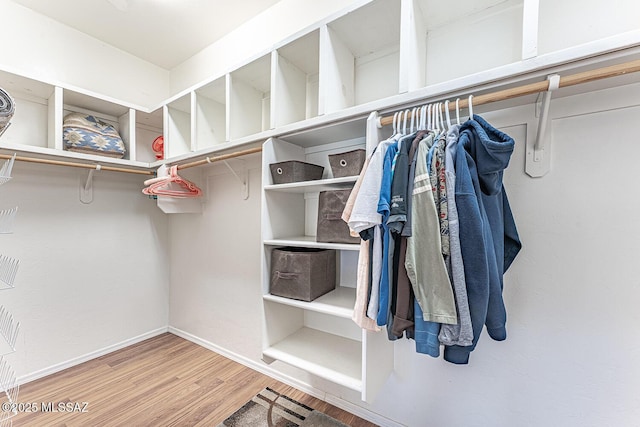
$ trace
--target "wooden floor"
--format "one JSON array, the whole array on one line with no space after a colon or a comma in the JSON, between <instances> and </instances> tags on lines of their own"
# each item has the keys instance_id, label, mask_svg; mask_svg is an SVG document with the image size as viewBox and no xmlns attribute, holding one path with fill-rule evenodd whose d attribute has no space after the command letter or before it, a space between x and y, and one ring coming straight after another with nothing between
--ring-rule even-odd
<instances>
[{"instance_id":1,"label":"wooden floor","mask_svg":"<svg viewBox=\"0 0 640 427\"><path fill-rule=\"evenodd\" d=\"M354 427L369 427L373 424L204 348L174 335L167 333L24 385L20 388L18 399L23 411L38 409L37 412L22 412L12 418L13 426L93 426L216 426L266 386ZM71 412L42 412L42 403L47 407L50 401L56 409L60 404Z\"/></svg>"}]
</instances>

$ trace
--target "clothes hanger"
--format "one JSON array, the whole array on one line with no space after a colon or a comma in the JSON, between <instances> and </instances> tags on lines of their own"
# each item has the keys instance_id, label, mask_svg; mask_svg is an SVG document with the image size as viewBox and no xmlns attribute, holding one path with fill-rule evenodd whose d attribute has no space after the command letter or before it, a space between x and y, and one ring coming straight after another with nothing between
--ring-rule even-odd
<instances>
[{"instance_id":1,"label":"clothes hanger","mask_svg":"<svg viewBox=\"0 0 640 427\"><path fill-rule=\"evenodd\" d=\"M414 108L411 113L410 132L411 135L414 131L414 125L416 130L417 130L417 117L418 107L414 107Z\"/></svg>"},{"instance_id":2,"label":"clothes hanger","mask_svg":"<svg viewBox=\"0 0 640 427\"><path fill-rule=\"evenodd\" d=\"M421 110L420 115L421 113L420 120L420 130L424 130L423 131L427 129L426 122L427 105L423 105L421 108Z\"/></svg>"},{"instance_id":3,"label":"clothes hanger","mask_svg":"<svg viewBox=\"0 0 640 427\"><path fill-rule=\"evenodd\" d=\"M410 110L409 111L408 109L404 111L403 126L403 135L407 135L407 121Z\"/></svg>"},{"instance_id":4,"label":"clothes hanger","mask_svg":"<svg viewBox=\"0 0 640 427\"><path fill-rule=\"evenodd\" d=\"M462 124L460 123L459 106L459 98L457 98L456 101L456 120L458 125Z\"/></svg>"},{"instance_id":5,"label":"clothes hanger","mask_svg":"<svg viewBox=\"0 0 640 427\"><path fill-rule=\"evenodd\" d=\"M432 130L432 119L431 121L432 113L432 104L428 104L427 114L427 118L426 129L428 130Z\"/></svg>"},{"instance_id":6,"label":"clothes hanger","mask_svg":"<svg viewBox=\"0 0 640 427\"><path fill-rule=\"evenodd\" d=\"M450 129L452 125L451 120L449 109L449 100L446 100L445 103L445 109L446 119L447 129Z\"/></svg>"},{"instance_id":7,"label":"clothes hanger","mask_svg":"<svg viewBox=\"0 0 640 427\"><path fill-rule=\"evenodd\" d=\"M143 189L142 192L148 195L156 195L173 197L178 198L183 198L198 197L202 195L202 190L193 183L179 176L177 172L177 165L171 167L169 175L157 181L153 182L150 186ZM171 184L177 184L177 186Z\"/></svg>"},{"instance_id":8,"label":"clothes hanger","mask_svg":"<svg viewBox=\"0 0 640 427\"><path fill-rule=\"evenodd\" d=\"M447 130L448 128L445 123L443 111L445 103L440 103L440 107L439 112L440 120L443 132Z\"/></svg>"},{"instance_id":9,"label":"clothes hanger","mask_svg":"<svg viewBox=\"0 0 640 427\"><path fill-rule=\"evenodd\" d=\"M473 96L471 93L468 98L469 119L469 120L473 120L473 106L472 102Z\"/></svg>"},{"instance_id":10,"label":"clothes hanger","mask_svg":"<svg viewBox=\"0 0 640 427\"><path fill-rule=\"evenodd\" d=\"M395 135L397 134L397 122L396 122L399 112L395 112L393 118L393 130L392 134Z\"/></svg>"}]
</instances>

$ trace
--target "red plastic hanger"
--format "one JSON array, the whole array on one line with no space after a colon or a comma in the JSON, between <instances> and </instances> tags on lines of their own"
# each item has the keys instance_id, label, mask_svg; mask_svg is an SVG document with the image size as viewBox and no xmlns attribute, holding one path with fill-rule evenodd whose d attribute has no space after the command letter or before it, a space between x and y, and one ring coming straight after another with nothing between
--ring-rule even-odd
<instances>
[{"instance_id":1,"label":"red plastic hanger","mask_svg":"<svg viewBox=\"0 0 640 427\"><path fill-rule=\"evenodd\" d=\"M149 195L155 195L179 198L183 198L198 197L202 195L202 190L195 184L179 176L177 172L177 166L172 166L169 175L164 177L160 177L145 181L145 184L151 184L142 190L143 193Z\"/></svg>"}]
</instances>

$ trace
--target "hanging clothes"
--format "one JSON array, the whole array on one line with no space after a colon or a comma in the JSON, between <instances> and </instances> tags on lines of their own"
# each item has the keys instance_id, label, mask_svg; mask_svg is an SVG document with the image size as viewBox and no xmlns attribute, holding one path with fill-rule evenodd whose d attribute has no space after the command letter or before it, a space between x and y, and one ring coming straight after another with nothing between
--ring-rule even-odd
<instances>
[{"instance_id":1,"label":"hanging clothes","mask_svg":"<svg viewBox=\"0 0 640 427\"><path fill-rule=\"evenodd\" d=\"M502 340L506 339L506 311L502 297L503 275L521 249L521 244L502 181L504 170L508 165L515 143L511 137L493 127L478 115L474 115L472 119L462 125L456 151L456 174L455 197L458 213L461 251L463 260L467 293L474 336L472 346L446 346L444 353L445 360L458 364L466 364L477 343L484 325L493 340Z\"/></svg>"},{"instance_id":2,"label":"hanging clothes","mask_svg":"<svg viewBox=\"0 0 640 427\"><path fill-rule=\"evenodd\" d=\"M375 321L367 317L366 313L368 301L368 287L369 281L370 259L369 242L365 241L361 239L358 260L358 266L356 288L356 299L352 319L358 326L365 330L378 331L380 330ZM342 214L342 219L348 224L350 220L352 211L364 177L368 168L370 158L366 158L360 174L345 205L345 208ZM355 231L351 231L351 235L360 236Z\"/></svg>"},{"instance_id":3,"label":"hanging clothes","mask_svg":"<svg viewBox=\"0 0 640 427\"><path fill-rule=\"evenodd\" d=\"M458 141L460 125L455 124L447 131L447 142L445 150L445 173L446 179L449 239L449 257L446 261L453 287L458 317L458 324L442 324L439 335L439 341L445 345L452 345L467 346L472 345L473 331L469 309L461 250L460 246L458 216L455 198L455 154Z\"/></svg>"},{"instance_id":4,"label":"hanging clothes","mask_svg":"<svg viewBox=\"0 0 640 427\"><path fill-rule=\"evenodd\" d=\"M412 212L412 235L407 242L407 251L405 264L413 289L415 297L423 312L423 320L441 323L457 323L457 318L452 288L441 252L440 228L427 168L427 154L434 142L434 135L430 134L420 142L417 154L413 193Z\"/></svg>"},{"instance_id":5,"label":"hanging clothes","mask_svg":"<svg viewBox=\"0 0 640 427\"><path fill-rule=\"evenodd\" d=\"M461 125L450 126L447 132L427 130L423 122L418 132L405 136L397 135L379 143L358 180L350 198L354 211L344 211L343 218L362 238L358 268L357 297L353 320L365 329L378 330L385 324L390 341L404 337L415 340L416 352L439 358L440 346L444 346L444 360L458 364L467 363L485 325L492 339L506 339L506 312L502 298L502 276L520 250L521 245L502 182L503 171L508 165L515 143L509 136L495 129L478 115ZM444 128L442 119L438 122L434 114L434 127Z\"/></svg>"}]
</instances>

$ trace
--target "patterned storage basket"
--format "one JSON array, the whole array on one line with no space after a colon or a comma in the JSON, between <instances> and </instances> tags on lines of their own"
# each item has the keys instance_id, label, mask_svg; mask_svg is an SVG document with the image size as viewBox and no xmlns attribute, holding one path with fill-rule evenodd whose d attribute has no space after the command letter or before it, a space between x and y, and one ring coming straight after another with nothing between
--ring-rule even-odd
<instances>
[{"instance_id":1,"label":"patterned storage basket","mask_svg":"<svg viewBox=\"0 0 640 427\"><path fill-rule=\"evenodd\" d=\"M124 158L126 151L125 146L120 136L115 128L111 125L101 121L93 116L79 113L71 113L64 118L63 127L63 139L64 149L71 151L84 153L95 154L117 158Z\"/></svg>"}]
</instances>

